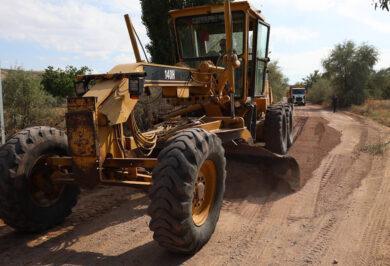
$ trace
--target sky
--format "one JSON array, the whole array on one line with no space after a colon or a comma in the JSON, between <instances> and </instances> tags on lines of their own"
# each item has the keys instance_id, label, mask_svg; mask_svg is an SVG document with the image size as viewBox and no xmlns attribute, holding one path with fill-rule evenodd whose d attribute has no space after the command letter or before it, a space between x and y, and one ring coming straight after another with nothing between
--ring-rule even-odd
<instances>
[{"instance_id":1,"label":"sky","mask_svg":"<svg viewBox=\"0 0 390 266\"><path fill-rule=\"evenodd\" d=\"M0 63L3 68L20 66L26 69L43 70L49 65L63 68L68 65L81 66L87 65L96 73L108 72L115 64L130 63L135 61L123 17L128 12L143 43L147 44L149 40L141 20L141 8L138 0L112 0L108 1L86 0L0 0ZM378 69L390 67L390 12L375 10L370 0L248 0L253 7L260 10L271 25L270 50L270 57L273 61L277 60L284 73L292 83L298 82L316 69L321 70L321 62L336 44L351 40L358 44L367 43L376 47L379 52L380 60L374 68Z\"/></svg>"}]
</instances>

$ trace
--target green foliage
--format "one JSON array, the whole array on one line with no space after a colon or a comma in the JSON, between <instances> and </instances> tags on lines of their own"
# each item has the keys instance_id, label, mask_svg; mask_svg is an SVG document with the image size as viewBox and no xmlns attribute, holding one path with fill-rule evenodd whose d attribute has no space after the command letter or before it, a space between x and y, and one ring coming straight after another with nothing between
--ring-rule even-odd
<instances>
[{"instance_id":1,"label":"green foliage","mask_svg":"<svg viewBox=\"0 0 390 266\"><path fill-rule=\"evenodd\" d=\"M268 78L270 86L272 90L274 99L276 102L282 100L282 98L286 95L286 91L288 87L288 78L284 76L280 67L279 66L277 61L275 61L268 64Z\"/></svg>"},{"instance_id":2,"label":"green foliage","mask_svg":"<svg viewBox=\"0 0 390 266\"><path fill-rule=\"evenodd\" d=\"M317 81L321 78L321 73L320 75L319 70L315 70L315 71L307 76L308 77L303 78L303 86L309 91Z\"/></svg>"},{"instance_id":3,"label":"green foliage","mask_svg":"<svg viewBox=\"0 0 390 266\"><path fill-rule=\"evenodd\" d=\"M356 46L354 42L348 41L341 44L339 44L332 50L330 55L323 61L323 65L326 71L325 76L331 80L335 90L336 95L338 96L340 105L343 106L349 106L353 104L361 104L365 101L367 94L366 89L374 66L378 59L378 52L375 47L363 43L361 46Z\"/></svg>"},{"instance_id":4,"label":"green foliage","mask_svg":"<svg viewBox=\"0 0 390 266\"><path fill-rule=\"evenodd\" d=\"M45 70L43 74L41 83L45 91L49 93L53 96L59 98L63 98L75 95L74 88L74 82L77 75L83 75L91 72L91 69L85 66L78 69L78 68L71 66L67 66L64 70L59 68L55 70L52 66L48 66Z\"/></svg>"},{"instance_id":5,"label":"green foliage","mask_svg":"<svg viewBox=\"0 0 390 266\"><path fill-rule=\"evenodd\" d=\"M175 55L176 56L174 43L175 43L170 33L170 29L168 21L169 19L168 13L170 10L202 5L217 3L223 3L225 0L158 0L160 1L152 0L140 0L142 9L142 17L143 23L146 27L148 36L150 38L150 42L146 47L152 58L152 62L162 64L172 64L176 63Z\"/></svg>"},{"instance_id":6,"label":"green foliage","mask_svg":"<svg viewBox=\"0 0 390 266\"><path fill-rule=\"evenodd\" d=\"M369 81L368 86L368 93L370 98L379 99L390 99L390 68L386 68L388 69L383 69L377 72L373 72Z\"/></svg>"},{"instance_id":7,"label":"green foliage","mask_svg":"<svg viewBox=\"0 0 390 266\"><path fill-rule=\"evenodd\" d=\"M9 72L5 79L3 80L4 98L4 103L7 132L11 133L18 129L21 129L30 126L44 124L52 114L48 109L53 106L55 102L54 98L44 91L41 85L41 79L36 74L30 73L19 68Z\"/></svg>"},{"instance_id":8,"label":"green foliage","mask_svg":"<svg viewBox=\"0 0 390 266\"><path fill-rule=\"evenodd\" d=\"M388 142L383 142L372 144L366 145L360 149L363 152L370 153L368 154L375 155L384 155L388 146L390 145L390 141Z\"/></svg>"},{"instance_id":9,"label":"green foliage","mask_svg":"<svg viewBox=\"0 0 390 266\"><path fill-rule=\"evenodd\" d=\"M307 96L307 100L313 103L318 104L329 103L330 100L332 95L333 95L333 91L331 81L324 77L321 77L315 81L308 92Z\"/></svg>"}]
</instances>

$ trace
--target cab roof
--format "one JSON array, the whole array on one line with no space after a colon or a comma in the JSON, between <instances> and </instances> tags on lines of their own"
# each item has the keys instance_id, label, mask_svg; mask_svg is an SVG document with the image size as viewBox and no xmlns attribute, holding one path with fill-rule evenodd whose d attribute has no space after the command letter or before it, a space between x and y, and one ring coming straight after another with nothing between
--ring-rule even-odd
<instances>
[{"instance_id":1,"label":"cab roof","mask_svg":"<svg viewBox=\"0 0 390 266\"><path fill-rule=\"evenodd\" d=\"M181 17L201 15L205 14L218 13L224 12L224 4L212 4L210 5L199 6L182 9L173 10L169 12L170 18L175 19ZM260 10L255 10L257 9L252 8L248 1L239 1L237 2L231 2L231 8L232 12L235 11L242 11L250 14L250 15L263 21L266 21Z\"/></svg>"}]
</instances>

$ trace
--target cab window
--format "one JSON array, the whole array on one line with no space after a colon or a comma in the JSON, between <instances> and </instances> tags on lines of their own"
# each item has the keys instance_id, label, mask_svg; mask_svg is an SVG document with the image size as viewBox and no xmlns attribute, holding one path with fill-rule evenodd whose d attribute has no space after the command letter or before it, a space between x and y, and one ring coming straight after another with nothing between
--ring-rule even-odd
<instances>
[{"instance_id":1,"label":"cab window","mask_svg":"<svg viewBox=\"0 0 390 266\"><path fill-rule=\"evenodd\" d=\"M265 25L260 22L258 22L257 29L257 41L256 56L255 79L255 97L257 96L261 96L263 92L264 85L267 60L268 46L269 30L269 26Z\"/></svg>"},{"instance_id":2,"label":"cab window","mask_svg":"<svg viewBox=\"0 0 390 266\"><path fill-rule=\"evenodd\" d=\"M224 20L224 13L218 13L216 14L212 14L189 17L184 17L176 19L176 25L181 56L186 61L192 61L200 59L216 57L217 58L225 53L226 43L226 38ZM243 44L244 22L245 14L241 12L233 12L233 48L238 55L243 54Z\"/></svg>"},{"instance_id":3,"label":"cab window","mask_svg":"<svg viewBox=\"0 0 390 266\"><path fill-rule=\"evenodd\" d=\"M176 26L179 52L182 60L188 65L195 68L199 67L199 63L205 60L210 60L216 65L223 66L223 56L226 52L226 38L224 17L224 13L216 13L214 14L201 15L197 16L183 17L176 19ZM244 51L245 15L242 11L236 11L232 13L233 26L232 33L232 38L233 50L240 58ZM243 94L244 79L243 78L243 63L235 72L235 97L240 98Z\"/></svg>"}]
</instances>

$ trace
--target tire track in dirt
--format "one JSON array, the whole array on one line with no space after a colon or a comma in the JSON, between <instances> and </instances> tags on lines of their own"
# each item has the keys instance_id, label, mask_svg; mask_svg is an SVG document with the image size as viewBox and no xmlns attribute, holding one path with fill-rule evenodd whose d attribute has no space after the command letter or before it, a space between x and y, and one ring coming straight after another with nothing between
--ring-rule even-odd
<instances>
[{"instance_id":1,"label":"tire track in dirt","mask_svg":"<svg viewBox=\"0 0 390 266\"><path fill-rule=\"evenodd\" d=\"M385 232L386 222L388 218L387 214L385 210L386 206L382 205L382 211L378 213L377 217L370 221L364 233L362 241L364 248L360 256L359 265L375 265L379 263L378 258L378 252L382 248L385 237ZM388 260L387 263L390 263Z\"/></svg>"},{"instance_id":2,"label":"tire track in dirt","mask_svg":"<svg viewBox=\"0 0 390 266\"><path fill-rule=\"evenodd\" d=\"M390 191L390 183L388 179L390 176L390 170L382 173L383 178L381 182L376 182L378 193L373 196L373 204L367 210L368 221L361 239L361 244L360 244L362 251L359 257L358 263L362 265L372 265L381 264L390 265L390 214L389 210L390 198L389 199ZM387 162L390 163L390 158Z\"/></svg>"},{"instance_id":3,"label":"tire track in dirt","mask_svg":"<svg viewBox=\"0 0 390 266\"><path fill-rule=\"evenodd\" d=\"M267 219L262 223L256 224L257 228L252 231L258 233L245 253L245 259L236 261L238 264L242 264L246 261L257 261L261 258L271 260L277 260L278 254L283 251L283 246L290 245L294 246L296 243L292 237L283 241L284 235L288 235L289 228L289 224L295 220L305 219L313 217L315 206L315 201L317 193L313 191L319 191L319 185L321 178L324 183L328 174L332 172L333 163L335 160L334 156L326 156L325 163L321 165L324 169L314 178L318 180L308 180L311 186L305 187L300 191L290 195L283 192L274 192L272 200L277 203L271 206ZM311 149L317 151L316 149L326 149L318 154L323 156L338 143L336 131L326 127L327 121L314 118L308 118L303 120L306 125L306 129L299 132L298 139L302 137L304 142L309 141L305 137L315 132L317 133L317 137L309 139ZM320 161L310 161L311 158L305 157L300 157L301 161L307 163L307 159L309 159L308 169L316 169L316 164ZM324 136L329 137L329 133L333 138L333 143L325 148L321 140ZM327 244L320 241L325 239L326 227L323 231L322 237L318 237L318 246ZM311 211L307 211L307 204L312 205ZM292 215L296 209L302 207L299 211ZM308 176L310 170L305 172ZM295 145L300 145L299 140ZM279 242L274 240L280 238ZM302 149L306 149L305 144ZM294 152L299 153L299 149ZM305 155L310 157L310 153ZM332 218L332 224L335 222Z\"/></svg>"},{"instance_id":4,"label":"tire track in dirt","mask_svg":"<svg viewBox=\"0 0 390 266\"><path fill-rule=\"evenodd\" d=\"M257 225L262 224L269 214L272 207L272 202L270 202L268 198L257 207L253 207L249 212L245 212L251 216L250 220L244 224L238 232L232 237L233 242L235 242L231 246L231 251L223 260L219 260L214 262L215 265L226 265L230 263L233 258L234 263L239 265L247 255L249 252L249 248L254 240L253 237L261 237L257 229ZM248 217L247 215L243 217Z\"/></svg>"},{"instance_id":5,"label":"tire track in dirt","mask_svg":"<svg viewBox=\"0 0 390 266\"><path fill-rule=\"evenodd\" d=\"M259 173L260 168L257 168L250 164L239 162L229 161L228 165L227 190L225 195L224 206L222 210L222 215L218 227L223 227L236 228L229 235L229 249L224 249L224 256L216 256L211 260L204 261L206 264L215 265L225 265L232 261L237 264L245 257L249 246L253 236L258 235L256 227L264 221L268 216L273 203L272 200L272 191L264 178L260 176L254 175L254 173Z\"/></svg>"},{"instance_id":6,"label":"tire track in dirt","mask_svg":"<svg viewBox=\"0 0 390 266\"><path fill-rule=\"evenodd\" d=\"M278 253L283 249L283 245L287 244L287 242L281 243L276 239L286 234L288 230L287 219L293 203L289 204L284 204L289 196L286 194L286 198L282 199L280 194L284 192L274 192L271 198L274 203L269 208L267 217L262 222L257 224L253 231L258 233L253 236L250 244L245 251L245 257L238 261L240 265L245 264L246 261L259 262L262 260L271 260L276 258Z\"/></svg>"},{"instance_id":7,"label":"tire track in dirt","mask_svg":"<svg viewBox=\"0 0 390 266\"><path fill-rule=\"evenodd\" d=\"M63 235L73 231L75 227L93 220L119 207L123 203L131 199L134 204L142 203L141 204L148 202L146 196L135 190L129 190L128 188L108 187L100 187L92 191L86 190L82 192L78 203L72 211L72 214L67 218L63 224L43 233L38 234L22 235L17 234L8 226L3 227L0 233L0 253L6 252L17 247L21 249L37 247L44 243L53 239L59 238ZM69 242L65 245L70 246L78 239Z\"/></svg>"},{"instance_id":8,"label":"tire track in dirt","mask_svg":"<svg viewBox=\"0 0 390 266\"><path fill-rule=\"evenodd\" d=\"M311 243L312 248L310 250L308 254L303 258L303 262L309 264L318 264L321 262L321 258L324 253L329 247L329 241L331 237L330 235L333 231L335 225L337 221L336 216L332 215L327 219L325 223L320 229L314 240Z\"/></svg>"},{"instance_id":9,"label":"tire track in dirt","mask_svg":"<svg viewBox=\"0 0 390 266\"><path fill-rule=\"evenodd\" d=\"M309 118L305 116L294 116L293 119L294 126L293 131L294 138L293 136L294 142L295 142L297 138L298 138L303 130L306 123Z\"/></svg>"},{"instance_id":10,"label":"tire track in dirt","mask_svg":"<svg viewBox=\"0 0 390 266\"><path fill-rule=\"evenodd\" d=\"M348 127L358 127L360 130L360 134L356 134L358 141L344 141L332 152L331 156L333 156L330 167L324 174L324 176L321 180L320 187L316 203L316 216L336 209L335 206L339 206L340 201L343 203L355 189L360 186L363 178L366 177L371 168L373 158L360 152L361 147L367 143L368 130L360 122L354 121L349 123ZM343 130L348 130L347 128Z\"/></svg>"},{"instance_id":11,"label":"tire track in dirt","mask_svg":"<svg viewBox=\"0 0 390 266\"><path fill-rule=\"evenodd\" d=\"M334 164L337 159L338 156L336 155L330 155L325 164L324 170L320 180L320 190L322 190L326 185L329 181L330 178L334 175L335 169L335 164Z\"/></svg>"},{"instance_id":12,"label":"tire track in dirt","mask_svg":"<svg viewBox=\"0 0 390 266\"><path fill-rule=\"evenodd\" d=\"M363 163L366 169L359 171L354 170L355 176L348 175L350 169L362 162L357 162L359 156L352 155L358 153L359 148L367 139L367 130L362 127L358 142L343 141L340 145L336 147L315 172L314 177L319 180L318 189L311 190L311 192L317 191L313 211L313 221L320 220L319 224L320 228L312 239L307 242L311 246L310 250L303 258L301 264L318 264L322 262L323 255L328 251L330 244L342 218L339 213L340 208L345 209L349 205L346 200L355 188L359 186L361 181L371 169L371 163L367 168L367 162ZM349 122L350 126L358 127L360 123L347 118L345 123ZM307 210L309 215L304 216L300 218L310 218L310 211ZM350 153L343 152L343 150L354 151ZM310 180L311 182L317 180ZM305 202L308 202L306 198Z\"/></svg>"},{"instance_id":13,"label":"tire track in dirt","mask_svg":"<svg viewBox=\"0 0 390 266\"><path fill-rule=\"evenodd\" d=\"M334 171L333 163L335 162L335 155L328 155L322 162L321 164L313 174L313 177L310 179L302 190L296 193L297 202L304 202L307 204L298 204L290 213L287 219L291 222L298 221L304 219L312 219L315 215L315 211L318 200L318 194L321 188L327 181L329 177Z\"/></svg>"},{"instance_id":14,"label":"tire track in dirt","mask_svg":"<svg viewBox=\"0 0 390 266\"><path fill-rule=\"evenodd\" d=\"M386 165L378 162L384 161L369 154L362 152L362 148L374 139L377 138L380 131L372 125L368 125L367 120L355 119L356 123L351 124L350 127L357 127L360 131L359 141L353 148L345 146L344 150L338 149L340 156L337 161L338 168L336 174L333 179L328 182L319 195L319 199L316 209L316 216L321 217L330 213L335 214L338 218L334 226L333 239L329 242L330 250L326 250L320 258L319 263L330 262L337 256L342 260L341 264L345 263L350 264L352 260L354 265L377 265L379 261L371 259L376 257L378 251L380 251L384 241L382 238L386 233L386 218L383 218L382 213L372 222L369 213L373 212L373 204L376 202L383 202L383 200L379 200L377 193L381 191L381 185L382 181L376 176L384 176L380 172L386 169ZM367 197L356 199L356 195L363 193L359 191L368 183L370 188L363 189L371 192ZM358 219L361 214L361 222L351 219L351 215L355 215ZM345 134L353 139L353 135L347 133L350 128L346 128L347 132ZM353 242L344 242L348 239ZM386 206L382 206L382 212ZM367 223L366 229L362 230ZM356 203L360 204L357 208ZM349 143L344 140L343 143ZM381 212L378 207L377 211Z\"/></svg>"}]
</instances>

